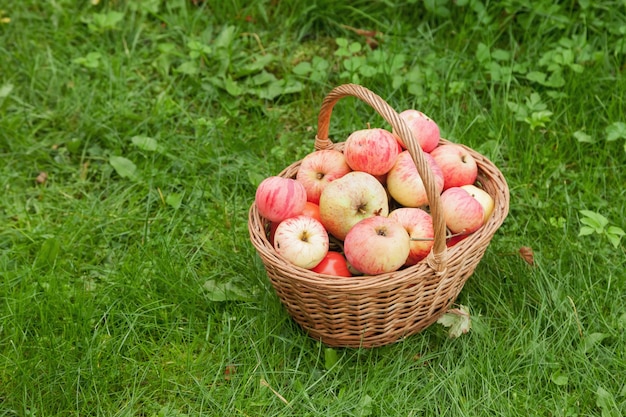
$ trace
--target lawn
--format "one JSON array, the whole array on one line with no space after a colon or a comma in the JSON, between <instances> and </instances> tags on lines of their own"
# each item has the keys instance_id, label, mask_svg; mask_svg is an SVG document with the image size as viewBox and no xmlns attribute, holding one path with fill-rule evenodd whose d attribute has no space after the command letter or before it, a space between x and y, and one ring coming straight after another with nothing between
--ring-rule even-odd
<instances>
[{"instance_id":1,"label":"lawn","mask_svg":"<svg viewBox=\"0 0 626 417\"><path fill-rule=\"evenodd\" d=\"M619 416L626 415L626 211L626 2L592 2L429 0L335 2L330 0L128 1L22 0L0 4L0 416ZM510 213L456 302L470 309L472 330L454 339L440 323L392 345L369 349L330 348L307 336L284 310L248 237L247 216L258 183L312 152L320 103L333 86L356 82L376 92L398 111L414 107L434 118L446 139L472 147L495 163L507 179L511 197ZM366 125L388 128L382 118L361 102L346 98L337 105L332 117L330 137L339 142Z\"/></svg>"}]
</instances>

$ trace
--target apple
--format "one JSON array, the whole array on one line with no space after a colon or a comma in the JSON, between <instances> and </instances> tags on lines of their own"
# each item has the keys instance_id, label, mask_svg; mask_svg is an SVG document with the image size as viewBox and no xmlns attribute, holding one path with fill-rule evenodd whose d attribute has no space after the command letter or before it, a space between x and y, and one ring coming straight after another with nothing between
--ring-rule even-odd
<instances>
[{"instance_id":1,"label":"apple","mask_svg":"<svg viewBox=\"0 0 626 417\"><path fill-rule=\"evenodd\" d=\"M440 130L437 124L433 120L423 113L414 109L408 109L399 113L399 115L405 122L424 152L430 152L438 146L440 139ZM406 149L406 145L402 139L397 135L399 141L403 148Z\"/></svg>"},{"instance_id":2,"label":"apple","mask_svg":"<svg viewBox=\"0 0 626 417\"><path fill-rule=\"evenodd\" d=\"M307 201L305 205L305 207L302 212L302 214L316 219L317 220L321 222L321 218L320 214L319 205L315 203L308 201Z\"/></svg>"},{"instance_id":3,"label":"apple","mask_svg":"<svg viewBox=\"0 0 626 417\"><path fill-rule=\"evenodd\" d=\"M255 203L260 214L269 220L275 222L279 222L288 218L301 214L306 205L307 197L305 187L299 182L294 179L275 176L271 176L263 180L257 188L255 196Z\"/></svg>"},{"instance_id":4,"label":"apple","mask_svg":"<svg viewBox=\"0 0 626 417\"><path fill-rule=\"evenodd\" d=\"M363 219L379 215L387 216L389 212L389 203L386 190L383 186L373 175L360 171L353 171L330 183L322 191L319 204L322 223L331 234L341 240L345 238L349 230L357 223Z\"/></svg>"},{"instance_id":5,"label":"apple","mask_svg":"<svg viewBox=\"0 0 626 417\"><path fill-rule=\"evenodd\" d=\"M386 184L389 192L393 199L405 207L420 207L428 204L428 200L425 187L421 177L418 172L412 157L408 151L403 151L397 157L394 165L387 175ZM441 170L434 160L429 154L425 153L424 156L426 159L431 171L434 175L437 191L439 194L443 190L444 178Z\"/></svg>"},{"instance_id":6,"label":"apple","mask_svg":"<svg viewBox=\"0 0 626 417\"><path fill-rule=\"evenodd\" d=\"M483 208L484 214L483 223L486 223L488 219L491 215L494 209L495 203L493 197L484 190L472 184L459 187L464 189L473 197L479 201Z\"/></svg>"},{"instance_id":7,"label":"apple","mask_svg":"<svg viewBox=\"0 0 626 417\"><path fill-rule=\"evenodd\" d=\"M301 214L307 216L311 217L321 222L321 219L319 209L319 205L311 202L307 201L303 210ZM277 227L281 223L277 222L270 222L269 233L269 241L272 246L274 245L274 238Z\"/></svg>"},{"instance_id":8,"label":"apple","mask_svg":"<svg viewBox=\"0 0 626 417\"><path fill-rule=\"evenodd\" d=\"M311 217L303 215L299 215L282 221L276 229L274 239L274 247L278 254L294 265L308 269L312 268L319 264L325 257L329 249L329 237L323 225L317 220Z\"/></svg>"},{"instance_id":9,"label":"apple","mask_svg":"<svg viewBox=\"0 0 626 417\"><path fill-rule=\"evenodd\" d=\"M464 239L467 238L468 234L462 234L458 235L453 235L447 238L446 241L446 246L449 248L455 245Z\"/></svg>"},{"instance_id":10,"label":"apple","mask_svg":"<svg viewBox=\"0 0 626 417\"><path fill-rule=\"evenodd\" d=\"M416 239L410 241L410 251L405 263L406 267L417 263L428 255L434 243L434 230L432 217L429 213L419 208L402 207L391 211L388 217L397 221L403 226L408 233L411 239Z\"/></svg>"},{"instance_id":11,"label":"apple","mask_svg":"<svg viewBox=\"0 0 626 417\"><path fill-rule=\"evenodd\" d=\"M409 255L410 247L410 241L409 234L399 222L388 217L374 216L363 220L354 225L348 233L344 241L344 252L348 262L359 271L367 275L375 275L395 271L404 265Z\"/></svg>"},{"instance_id":12,"label":"apple","mask_svg":"<svg viewBox=\"0 0 626 417\"><path fill-rule=\"evenodd\" d=\"M343 152L347 162L352 170L366 172L375 176L386 174L390 170L394 163L395 159L399 152L398 142L395 136L390 132L386 130L378 128L369 128L355 131L349 135L345 142Z\"/></svg>"},{"instance_id":13,"label":"apple","mask_svg":"<svg viewBox=\"0 0 626 417\"><path fill-rule=\"evenodd\" d=\"M441 197L442 212L447 228L454 234L468 234L474 232L482 226L484 217L484 211L483 207L478 200L471 196L469 192L460 187L452 187L442 192Z\"/></svg>"},{"instance_id":14,"label":"apple","mask_svg":"<svg viewBox=\"0 0 626 417\"><path fill-rule=\"evenodd\" d=\"M304 185L307 195L308 202L318 203L321 192L327 184L351 171L350 167L347 163L344 154L340 151L332 149L325 149L312 152L306 155L301 162L296 175L296 180Z\"/></svg>"},{"instance_id":15,"label":"apple","mask_svg":"<svg viewBox=\"0 0 626 417\"><path fill-rule=\"evenodd\" d=\"M443 144L432 150L431 155L442 170L444 177L444 190L452 187L456 187L464 185L472 184L476 181L478 169L476 162L472 155L463 147L457 144Z\"/></svg>"},{"instance_id":16,"label":"apple","mask_svg":"<svg viewBox=\"0 0 626 417\"><path fill-rule=\"evenodd\" d=\"M343 254L339 252L333 251L328 251L327 255L324 258L318 265L311 269L314 272L322 274L344 277L351 277L352 275L347 265L347 261Z\"/></svg>"}]
</instances>

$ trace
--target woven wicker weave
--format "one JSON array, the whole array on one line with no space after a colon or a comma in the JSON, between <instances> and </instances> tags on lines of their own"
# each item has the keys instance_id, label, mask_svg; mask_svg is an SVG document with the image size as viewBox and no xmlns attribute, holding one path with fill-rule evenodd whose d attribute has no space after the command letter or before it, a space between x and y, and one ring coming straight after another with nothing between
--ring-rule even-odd
<instances>
[{"instance_id":1,"label":"woven wicker weave","mask_svg":"<svg viewBox=\"0 0 626 417\"><path fill-rule=\"evenodd\" d=\"M446 248L446 231L435 181L420 147L407 126L396 112L381 97L360 85L346 84L334 88L323 101L319 115L315 149L343 149L344 143L332 143L328 137L330 118L334 105L342 98L352 96L365 102L380 114L403 140L414 160L426 187L435 230L435 242L430 255L418 264L395 272L372 276L341 278L320 274L294 266L280 257L268 241L267 234L268 221L261 216L253 203L250 209L248 226L251 240L264 264L269 278L279 298L295 321L312 337L334 347L372 347L390 344L421 331L434 322L447 311L478 264L492 238L508 214L509 202L509 190L502 173L484 156L466 147L478 164L478 183L495 199L495 210L485 225L452 247ZM294 178L300 165L298 161L284 169L278 176ZM449 143L442 138L441 143Z\"/></svg>"}]
</instances>

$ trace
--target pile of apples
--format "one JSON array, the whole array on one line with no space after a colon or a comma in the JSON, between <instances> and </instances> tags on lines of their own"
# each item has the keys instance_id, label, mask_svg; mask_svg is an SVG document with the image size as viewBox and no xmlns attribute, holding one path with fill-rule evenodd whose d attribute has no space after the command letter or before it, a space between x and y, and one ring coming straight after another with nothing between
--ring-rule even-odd
<instances>
[{"instance_id":1,"label":"pile of apples","mask_svg":"<svg viewBox=\"0 0 626 417\"><path fill-rule=\"evenodd\" d=\"M393 271L415 264L427 256L434 244L434 229L424 185L411 156L402 140L394 131L369 127L355 131L346 139L343 150L328 149L311 152L302 159L295 178L274 176L264 179L256 189L255 204L260 214L270 221L269 240L279 255L294 265L319 273L337 276L374 275ZM399 114L409 127L424 153L440 194L443 215L447 229L448 247L479 229L488 219L494 209L494 199L476 184L478 168L475 159L460 145L450 143L440 144L440 129L433 120L418 110L408 109Z\"/></svg>"}]
</instances>

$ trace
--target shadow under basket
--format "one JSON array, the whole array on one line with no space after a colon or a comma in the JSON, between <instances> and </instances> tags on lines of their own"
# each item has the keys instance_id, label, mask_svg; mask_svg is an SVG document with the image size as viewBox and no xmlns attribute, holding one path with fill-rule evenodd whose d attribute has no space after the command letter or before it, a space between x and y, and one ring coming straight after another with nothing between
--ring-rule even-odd
<instances>
[{"instance_id":1,"label":"shadow under basket","mask_svg":"<svg viewBox=\"0 0 626 417\"><path fill-rule=\"evenodd\" d=\"M253 202L249 212L248 226L251 241L264 264L268 276L280 300L294 320L313 338L333 347L367 348L391 344L419 332L435 322L450 308L483 256L492 238L507 216L509 207L509 189L504 177L494 164L481 154L464 146L475 159L478 166L477 184L493 197L495 205L492 215L481 228L450 248L446 247L446 231L435 181L420 147L410 130L395 110L376 94L359 85L345 84L335 88L324 98L319 115L314 150L329 149L343 150L344 143L334 143L329 140L328 133L332 108L342 97L356 97L369 105L385 119L402 139L415 162L426 189L435 232L434 246L428 257L413 266L393 272L373 276L337 277L321 274L295 266L280 257L269 242L267 235L269 221L261 216ZM302 161L296 161L277 175L294 179ZM450 143L443 138L440 143Z\"/></svg>"}]
</instances>

